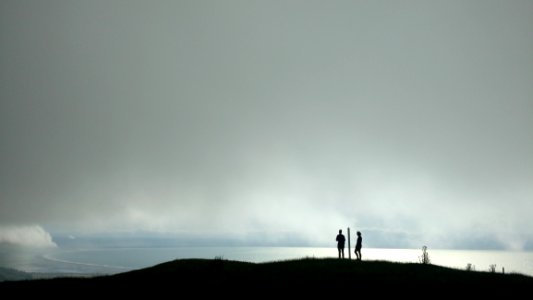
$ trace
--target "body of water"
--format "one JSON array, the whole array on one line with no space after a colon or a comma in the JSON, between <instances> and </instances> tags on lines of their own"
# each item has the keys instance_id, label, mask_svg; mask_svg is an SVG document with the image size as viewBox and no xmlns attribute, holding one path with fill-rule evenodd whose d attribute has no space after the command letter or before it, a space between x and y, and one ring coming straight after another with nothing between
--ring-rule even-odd
<instances>
[{"instance_id":1,"label":"body of water","mask_svg":"<svg viewBox=\"0 0 533 300\"><path fill-rule=\"evenodd\" d=\"M256 262L264 262L309 257L321 258L338 256L336 248L297 247L178 247L174 248L117 248L56 250L24 257L19 257L11 262L7 267L35 273L99 274L112 274L152 266L160 263L177 259L190 258L209 258L222 257L223 259ZM503 267L506 273L514 272L533 276L533 252L493 251L451 250L436 250L428 249L429 257L432 264L462 269L466 269L467 264L471 264L476 271L488 271L490 265L496 265L496 271L501 273ZM422 253L421 249L390 249L362 248L363 260L383 260L397 262L418 262ZM355 257L352 252L352 259ZM346 249L346 259L348 254Z\"/></svg>"}]
</instances>

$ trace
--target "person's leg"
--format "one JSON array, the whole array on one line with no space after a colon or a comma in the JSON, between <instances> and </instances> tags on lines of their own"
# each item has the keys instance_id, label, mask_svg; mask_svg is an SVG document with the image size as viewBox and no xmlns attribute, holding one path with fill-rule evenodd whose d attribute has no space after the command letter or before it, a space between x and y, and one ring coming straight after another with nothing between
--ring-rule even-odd
<instances>
[{"instance_id":1,"label":"person's leg","mask_svg":"<svg viewBox=\"0 0 533 300\"><path fill-rule=\"evenodd\" d=\"M340 259L341 257L341 250L342 249L338 248L338 255Z\"/></svg>"},{"instance_id":2,"label":"person's leg","mask_svg":"<svg viewBox=\"0 0 533 300\"><path fill-rule=\"evenodd\" d=\"M342 257L344 260L344 248L341 249L342 253Z\"/></svg>"}]
</instances>

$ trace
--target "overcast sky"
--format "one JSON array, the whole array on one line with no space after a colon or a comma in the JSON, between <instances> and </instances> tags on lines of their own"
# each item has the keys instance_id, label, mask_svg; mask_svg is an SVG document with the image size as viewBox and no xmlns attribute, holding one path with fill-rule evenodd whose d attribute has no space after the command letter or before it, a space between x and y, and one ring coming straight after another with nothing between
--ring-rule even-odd
<instances>
[{"instance_id":1,"label":"overcast sky","mask_svg":"<svg viewBox=\"0 0 533 300\"><path fill-rule=\"evenodd\" d=\"M49 234L167 233L194 236L213 235L247 239L263 239L277 245L291 237L308 244L333 244L338 229L349 227L362 231L367 246L465 248L533 249L533 13L533 1L466 0L454 1L125 1L4 1L0 2L0 227L0 244L26 231L40 243L50 242Z\"/></svg>"}]
</instances>

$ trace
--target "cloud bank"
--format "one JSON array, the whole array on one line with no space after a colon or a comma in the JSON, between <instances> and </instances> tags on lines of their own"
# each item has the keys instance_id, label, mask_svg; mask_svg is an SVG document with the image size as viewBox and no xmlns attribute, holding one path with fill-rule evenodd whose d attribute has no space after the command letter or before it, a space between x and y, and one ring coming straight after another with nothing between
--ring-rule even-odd
<instances>
[{"instance_id":1,"label":"cloud bank","mask_svg":"<svg viewBox=\"0 0 533 300\"><path fill-rule=\"evenodd\" d=\"M478 247L523 248L533 237L533 188L533 98L533 38L533 1L455 1L239 1L4 1L0 1L0 218L2 224L40 224L54 234L164 232L202 236L212 234L284 242L294 236L311 244L331 245L338 228L350 227L364 232L366 246L451 248ZM31 225L25 234L46 244L47 234ZM12 241L18 240L12 229L3 232Z\"/></svg>"},{"instance_id":2,"label":"cloud bank","mask_svg":"<svg viewBox=\"0 0 533 300\"><path fill-rule=\"evenodd\" d=\"M27 225L23 226L0 226L0 245L1 243L18 246L33 247L43 248L44 247L57 247L50 234L46 231L39 225Z\"/></svg>"}]
</instances>

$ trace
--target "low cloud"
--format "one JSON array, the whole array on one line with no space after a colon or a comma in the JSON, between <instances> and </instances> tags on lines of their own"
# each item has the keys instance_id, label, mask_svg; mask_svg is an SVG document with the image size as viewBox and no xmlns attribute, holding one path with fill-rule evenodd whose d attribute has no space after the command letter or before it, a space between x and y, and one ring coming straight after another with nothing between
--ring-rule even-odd
<instances>
[{"instance_id":1,"label":"low cloud","mask_svg":"<svg viewBox=\"0 0 533 300\"><path fill-rule=\"evenodd\" d=\"M8 244L21 246L34 247L58 247L53 241L51 235L40 226L38 225L26 225L24 226L0 226L0 244Z\"/></svg>"}]
</instances>

